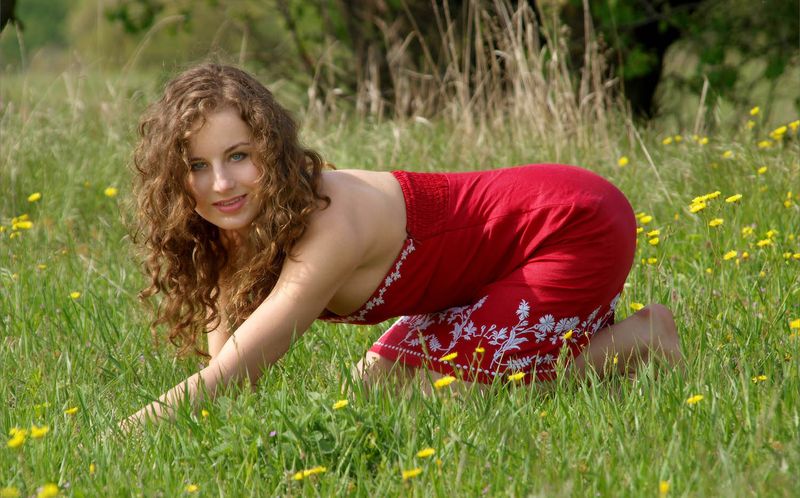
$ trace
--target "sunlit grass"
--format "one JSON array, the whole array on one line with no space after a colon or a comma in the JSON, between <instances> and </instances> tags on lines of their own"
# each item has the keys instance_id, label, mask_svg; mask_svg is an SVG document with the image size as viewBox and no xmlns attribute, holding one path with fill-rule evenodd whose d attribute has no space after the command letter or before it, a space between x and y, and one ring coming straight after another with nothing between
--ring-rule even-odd
<instances>
[{"instance_id":1,"label":"sunlit grass","mask_svg":"<svg viewBox=\"0 0 800 498\"><path fill-rule=\"evenodd\" d=\"M621 118L611 134L617 140L583 148L569 147L569 136L526 143L502 127L463 137L445 120L369 123L307 116L306 140L339 168L438 170L477 169L538 162L565 162L582 165L608 177L630 197L641 227L635 264L618 313L618 320L650 301L666 303L676 314L687 360L686 373L648 369L635 380L611 379L540 390L499 384L486 394L452 395L453 384L440 386L431 397L379 391L369 398L348 380L350 367L387 326L363 327L317 324L265 375L255 392L234 388L193 416L183 409L174 424L163 424L126 439L107 429L197 369L199 359L173 359L171 345L152 346L148 329L149 313L135 298L143 282L124 222L130 193L128 165L136 117L155 86L125 84L112 76L66 75L5 82L0 90L0 182L4 194L0 201L0 400L0 428L7 436L0 449L0 487L27 496L46 491L48 482L75 496L141 495L391 495L410 493L440 496L513 495L577 496L734 495L792 495L800 460L799 436L800 282L800 156L797 125L761 126L758 114L742 113L741 128L694 137L688 130L640 130L634 135Z\"/></svg>"}]
</instances>

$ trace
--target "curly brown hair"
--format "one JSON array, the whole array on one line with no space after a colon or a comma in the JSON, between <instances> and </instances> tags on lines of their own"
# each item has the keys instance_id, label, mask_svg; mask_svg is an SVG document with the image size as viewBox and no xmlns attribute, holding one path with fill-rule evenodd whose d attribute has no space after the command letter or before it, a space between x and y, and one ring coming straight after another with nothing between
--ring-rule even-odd
<instances>
[{"instance_id":1,"label":"curly brown hair","mask_svg":"<svg viewBox=\"0 0 800 498\"><path fill-rule=\"evenodd\" d=\"M140 138L134 153L136 212L137 224L134 241L143 247L145 268L151 282L139 295L143 300L162 293L152 325L153 336L157 343L157 327L165 323L170 326L169 339L182 356L191 349L198 355L209 357L208 353L198 347L198 336L224 323L232 328L242 323L267 296L277 281L282 265L294 244L303 234L314 211L330 205L330 198L320 194L321 170L325 165L319 154L299 144L297 125L287 110L277 103L272 93L248 73L238 68L211 63L205 63L186 70L167 84L161 99L149 106L141 118L138 130ZM187 187L189 139L202 125L208 115L224 108L235 108L252 133L253 160L260 171L259 213L253 221L247 238L231 250L219 228L200 217L195 211L195 202Z\"/></svg>"}]
</instances>

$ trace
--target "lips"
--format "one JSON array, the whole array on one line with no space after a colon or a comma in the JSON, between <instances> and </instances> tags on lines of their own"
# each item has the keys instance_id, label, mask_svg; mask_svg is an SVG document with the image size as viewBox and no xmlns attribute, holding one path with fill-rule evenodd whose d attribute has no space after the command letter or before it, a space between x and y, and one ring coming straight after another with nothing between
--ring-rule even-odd
<instances>
[{"instance_id":1,"label":"lips","mask_svg":"<svg viewBox=\"0 0 800 498\"><path fill-rule=\"evenodd\" d=\"M246 199L246 194L218 202L212 203L216 208L225 213L228 213L236 211L241 208L244 204Z\"/></svg>"}]
</instances>

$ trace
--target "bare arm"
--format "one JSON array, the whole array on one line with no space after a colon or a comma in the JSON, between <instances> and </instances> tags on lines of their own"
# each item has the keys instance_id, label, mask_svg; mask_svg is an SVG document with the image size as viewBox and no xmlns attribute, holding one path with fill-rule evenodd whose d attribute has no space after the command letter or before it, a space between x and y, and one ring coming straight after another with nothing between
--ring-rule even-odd
<instances>
[{"instance_id":1,"label":"bare arm","mask_svg":"<svg viewBox=\"0 0 800 498\"><path fill-rule=\"evenodd\" d=\"M365 246L347 218L326 210L319 213L295 248L296 261L287 258L278 281L270 294L241 326L223 344L208 366L163 394L158 401L147 405L120 424L125 430L149 417L155 420L163 418L174 419L174 408L187 393L193 407L197 407L202 398L200 383L204 384L209 396L213 399L219 389L232 383L239 383L247 379L253 384L257 381L265 367L272 364L285 354L293 340L301 336L326 306L341 284L361 262ZM223 336L216 336L210 342L217 341Z\"/></svg>"}]
</instances>

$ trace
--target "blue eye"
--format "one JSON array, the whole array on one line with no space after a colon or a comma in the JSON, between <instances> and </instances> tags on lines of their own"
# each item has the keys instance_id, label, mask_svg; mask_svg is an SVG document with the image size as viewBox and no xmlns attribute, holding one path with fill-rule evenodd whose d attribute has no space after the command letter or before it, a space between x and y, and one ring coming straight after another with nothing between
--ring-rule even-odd
<instances>
[{"instance_id":1,"label":"blue eye","mask_svg":"<svg viewBox=\"0 0 800 498\"><path fill-rule=\"evenodd\" d=\"M198 171L204 169L205 169L206 165L204 162L195 162L190 164L190 170L193 171Z\"/></svg>"},{"instance_id":2,"label":"blue eye","mask_svg":"<svg viewBox=\"0 0 800 498\"><path fill-rule=\"evenodd\" d=\"M247 154L239 152L232 154L230 157L232 161L237 162L244 160L247 156Z\"/></svg>"}]
</instances>

